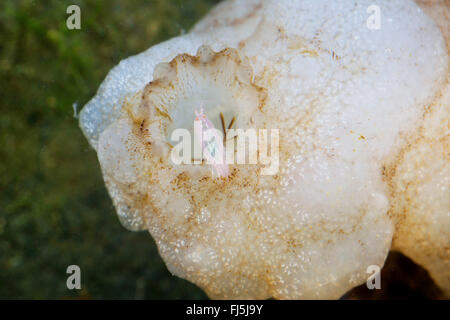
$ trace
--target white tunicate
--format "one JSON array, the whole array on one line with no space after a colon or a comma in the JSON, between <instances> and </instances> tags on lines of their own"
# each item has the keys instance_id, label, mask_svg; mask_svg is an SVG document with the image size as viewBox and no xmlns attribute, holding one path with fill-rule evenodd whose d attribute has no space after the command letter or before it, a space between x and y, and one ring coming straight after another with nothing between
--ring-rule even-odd
<instances>
[{"instance_id":1,"label":"white tunicate","mask_svg":"<svg viewBox=\"0 0 450 320\"><path fill-rule=\"evenodd\" d=\"M95 97L85 106L80 115L80 126L97 153L105 181L122 223L131 230L149 229L170 272L198 284L211 298L289 299L338 298L351 288L366 282L368 266L382 266L392 244L424 265L443 288L448 291L448 214L448 143L443 119L448 118L449 95L443 94L448 86L449 59L445 41L438 27L412 0L378 0L382 22L379 29L367 28L371 0L229 0L218 5L188 33L155 46L140 54L123 61L109 73ZM219 128L221 112L229 120L236 115L235 125L244 128L279 129L279 172L272 176L260 175L260 165L230 165L231 175L225 179L212 179L209 165L174 165L170 160L170 132L180 126L189 129L194 110L203 100L206 114ZM414 250L415 235L425 238L428 231L437 244L420 243L426 257ZM441 152L435 161L427 152Z\"/></svg>"}]
</instances>

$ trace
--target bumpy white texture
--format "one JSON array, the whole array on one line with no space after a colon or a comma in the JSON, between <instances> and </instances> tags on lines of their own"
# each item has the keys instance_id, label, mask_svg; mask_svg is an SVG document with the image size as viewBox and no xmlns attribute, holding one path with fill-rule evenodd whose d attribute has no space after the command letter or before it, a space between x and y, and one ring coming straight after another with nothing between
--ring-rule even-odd
<instances>
[{"instance_id":1,"label":"bumpy white texture","mask_svg":"<svg viewBox=\"0 0 450 320\"><path fill-rule=\"evenodd\" d=\"M421 127L410 136L404 148L397 154L393 154L385 170L385 176L391 192L392 204L390 211L396 223L396 230L392 248L402 252L427 269L432 277L441 287L449 298L450 295L450 151L449 119L450 99L450 74L447 72L447 81L444 87L432 102L427 106ZM450 2L443 0L422 0L418 3L437 23L443 34L447 44L447 53L450 49Z\"/></svg>"},{"instance_id":2,"label":"bumpy white texture","mask_svg":"<svg viewBox=\"0 0 450 320\"><path fill-rule=\"evenodd\" d=\"M111 71L94 98L81 112L81 127L98 154L105 180L122 222L132 230L149 229L170 271L199 285L213 298L337 298L353 287L365 281L367 267L375 264L381 267L390 248L395 228L410 231L399 233L398 248L408 254L413 250L415 234L409 227L421 230L423 219L413 219L414 223L404 224L397 207L408 207L410 195L397 190L405 176L399 172L418 172L421 167L410 168L408 160L402 163L397 159L422 125L426 109L433 103L448 81L448 55L443 38L433 21L412 1L325 1L239 1L221 3L188 34L157 45L140 55L127 59ZM245 96L258 96L260 106L240 124L246 127L280 128L280 172L274 176L260 176L258 166L232 166L232 176L223 180L212 179L206 166L173 166L168 158L169 148L156 132L181 122L180 117L193 115L192 104L183 101L200 101L211 96L212 90L223 89L222 97L232 91L230 105L236 106L243 112L256 109ZM445 268L448 263L448 234L442 232L442 223L448 216L448 173L439 169L446 166L447 143L436 147L444 153L438 164L429 159L424 169L434 167L439 172L416 200L424 208L412 214L430 217L436 227L427 229L428 234L435 234L439 244L426 248L435 253L432 258L419 261L429 269L442 286L447 287ZM380 31L367 29L367 8L374 4L381 8L382 22ZM235 86L227 80L244 73L252 71L251 85ZM231 48L208 57L200 55L191 59L201 45L207 45L217 52L225 48ZM441 98L441 111L430 124L431 129L448 113L448 98ZM171 62L166 71L153 74L156 64ZM425 160L429 147L425 141L418 152ZM386 174L390 167L399 168L396 174ZM414 182L420 178L408 175Z\"/></svg>"},{"instance_id":3,"label":"bumpy white texture","mask_svg":"<svg viewBox=\"0 0 450 320\"><path fill-rule=\"evenodd\" d=\"M448 84L441 97L438 98L425 118L423 125L417 134L409 138L410 144L391 163L391 172L386 172L393 195L391 211L397 223L396 233L393 243L393 248L404 253L426 268L430 274L444 290L447 296L450 296L450 194L449 190L450 182L450 159L449 150L450 142L449 121L450 87Z\"/></svg>"}]
</instances>

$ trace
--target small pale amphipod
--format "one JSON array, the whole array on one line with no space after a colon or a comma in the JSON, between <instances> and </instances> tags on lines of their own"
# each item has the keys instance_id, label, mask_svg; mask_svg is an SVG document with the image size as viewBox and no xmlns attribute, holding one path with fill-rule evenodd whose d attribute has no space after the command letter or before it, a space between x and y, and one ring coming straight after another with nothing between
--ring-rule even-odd
<instances>
[{"instance_id":1,"label":"small pale amphipod","mask_svg":"<svg viewBox=\"0 0 450 320\"><path fill-rule=\"evenodd\" d=\"M212 122L208 119L204 113L203 107L201 106L199 111L197 110L194 111L196 116L195 120L196 122L194 126L195 138L202 147L202 154L215 170L219 178L225 178L229 176L229 169L226 163L223 141L223 137L220 137L220 133L214 126Z\"/></svg>"}]
</instances>

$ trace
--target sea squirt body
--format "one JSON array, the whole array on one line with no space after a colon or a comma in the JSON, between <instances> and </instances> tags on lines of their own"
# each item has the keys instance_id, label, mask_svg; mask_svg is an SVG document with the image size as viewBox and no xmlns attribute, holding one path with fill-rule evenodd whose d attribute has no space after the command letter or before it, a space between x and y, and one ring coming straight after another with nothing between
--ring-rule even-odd
<instances>
[{"instance_id":1,"label":"sea squirt body","mask_svg":"<svg viewBox=\"0 0 450 320\"><path fill-rule=\"evenodd\" d=\"M236 0L222 2L187 34L167 41L122 62L110 72L96 95L83 109L80 122L82 129L97 153L107 187L122 222L131 230L149 230L171 273L197 283L211 298L289 299L338 298L350 289L366 281L368 266L382 266L393 241L396 247L418 259L445 290L449 290L448 263L449 226L447 214L448 208L448 140L441 139L445 134L443 118L448 118L448 54L444 38L435 23L411 0L377 1L382 13L382 25L378 31L367 27L369 0L253 1ZM236 127L279 130L279 171L273 175L261 175L261 164L230 165L230 176L225 179L213 179L209 165L174 165L171 161L170 131L178 127L188 127L196 109L204 100L207 115L216 118L221 111L228 117L237 116ZM434 168L436 174L423 195L417 175L426 156L432 150L438 150L442 158L427 161L424 168ZM425 259L413 250L415 233L423 239L432 230L440 233L438 245L421 242L429 253ZM433 221L435 230L426 229L427 222L413 211L407 218L398 213L409 211L410 197L419 195L416 200L425 205L421 213ZM423 145L408 158L406 146ZM405 178L414 189L404 189ZM422 139L424 129L430 140Z\"/></svg>"}]
</instances>

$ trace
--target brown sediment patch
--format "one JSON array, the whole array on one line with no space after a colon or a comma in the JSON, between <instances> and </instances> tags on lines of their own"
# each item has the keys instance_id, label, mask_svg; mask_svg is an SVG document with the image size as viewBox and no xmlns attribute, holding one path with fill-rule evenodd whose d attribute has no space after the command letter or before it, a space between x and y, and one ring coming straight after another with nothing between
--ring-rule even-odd
<instances>
[{"instance_id":1,"label":"brown sediment patch","mask_svg":"<svg viewBox=\"0 0 450 320\"><path fill-rule=\"evenodd\" d=\"M418 5L434 20L440 29L446 41L448 54L450 54L450 1L446 0L415 0Z\"/></svg>"}]
</instances>

